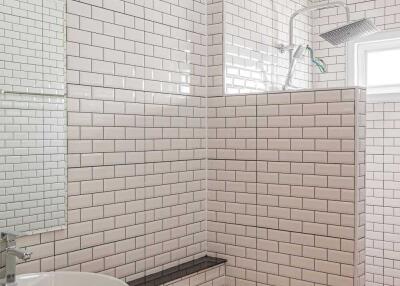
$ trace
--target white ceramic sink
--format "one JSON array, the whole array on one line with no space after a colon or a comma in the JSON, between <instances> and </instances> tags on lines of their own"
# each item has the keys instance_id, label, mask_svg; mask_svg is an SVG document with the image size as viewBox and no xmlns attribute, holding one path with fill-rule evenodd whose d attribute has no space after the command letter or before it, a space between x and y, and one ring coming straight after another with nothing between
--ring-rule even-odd
<instances>
[{"instance_id":1,"label":"white ceramic sink","mask_svg":"<svg viewBox=\"0 0 400 286\"><path fill-rule=\"evenodd\" d=\"M45 272L41 273L37 273L18 275L17 278L17 286L127 286L127 284L122 281L112 277L100 274L89 273L81 272Z\"/></svg>"}]
</instances>

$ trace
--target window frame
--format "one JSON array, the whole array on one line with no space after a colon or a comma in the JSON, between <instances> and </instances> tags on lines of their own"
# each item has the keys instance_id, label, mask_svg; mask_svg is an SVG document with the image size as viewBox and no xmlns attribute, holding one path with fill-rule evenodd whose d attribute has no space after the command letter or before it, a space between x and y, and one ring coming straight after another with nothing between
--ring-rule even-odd
<instances>
[{"instance_id":1,"label":"window frame","mask_svg":"<svg viewBox=\"0 0 400 286\"><path fill-rule=\"evenodd\" d=\"M367 90L367 94L370 96L376 96L395 97L400 101L399 95L400 93L400 83L395 85L391 85L372 87L368 88L366 82L367 80L368 52L376 52L396 49L400 49L400 30L391 30L389 31L382 31L359 40L348 43L347 48L347 85L352 86L357 86L367 87Z\"/></svg>"}]
</instances>

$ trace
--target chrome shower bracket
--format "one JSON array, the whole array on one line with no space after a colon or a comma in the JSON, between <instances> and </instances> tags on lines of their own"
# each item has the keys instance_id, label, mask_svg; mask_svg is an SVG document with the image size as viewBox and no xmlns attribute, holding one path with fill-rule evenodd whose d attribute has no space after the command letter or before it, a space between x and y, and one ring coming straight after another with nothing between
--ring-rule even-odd
<instances>
[{"instance_id":1,"label":"chrome shower bracket","mask_svg":"<svg viewBox=\"0 0 400 286\"><path fill-rule=\"evenodd\" d=\"M279 50L279 52L282 54L294 49L295 47L295 45L291 45L291 46L289 45L279 44L275 47Z\"/></svg>"}]
</instances>

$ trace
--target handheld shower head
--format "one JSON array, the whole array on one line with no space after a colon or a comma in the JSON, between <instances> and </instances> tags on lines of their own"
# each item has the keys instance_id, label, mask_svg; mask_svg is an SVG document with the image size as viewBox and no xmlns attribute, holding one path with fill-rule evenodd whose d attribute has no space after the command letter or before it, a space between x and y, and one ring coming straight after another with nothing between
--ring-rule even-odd
<instances>
[{"instance_id":1,"label":"handheld shower head","mask_svg":"<svg viewBox=\"0 0 400 286\"><path fill-rule=\"evenodd\" d=\"M299 45L293 54L292 59L290 62L288 74L285 84L283 88L286 89L291 86L291 81L293 77L294 71L295 73L295 68L298 61L299 60L304 57L304 54L307 48L302 45Z\"/></svg>"},{"instance_id":2,"label":"handheld shower head","mask_svg":"<svg viewBox=\"0 0 400 286\"><path fill-rule=\"evenodd\" d=\"M306 49L303 45L299 45L295 52L294 53L293 58L296 59L301 59L304 55L304 53Z\"/></svg>"},{"instance_id":3,"label":"handheld shower head","mask_svg":"<svg viewBox=\"0 0 400 286\"><path fill-rule=\"evenodd\" d=\"M368 19L364 19L357 21L343 25L339 27L324 33L320 35L321 37L333 45L336 46L352 40L373 34L379 31L372 21Z\"/></svg>"}]
</instances>

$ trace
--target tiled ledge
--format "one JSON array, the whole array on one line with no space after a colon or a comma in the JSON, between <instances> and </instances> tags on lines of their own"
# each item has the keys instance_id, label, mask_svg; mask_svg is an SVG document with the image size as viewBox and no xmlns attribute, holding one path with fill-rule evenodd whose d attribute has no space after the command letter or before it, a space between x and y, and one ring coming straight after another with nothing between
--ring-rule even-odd
<instances>
[{"instance_id":1,"label":"tiled ledge","mask_svg":"<svg viewBox=\"0 0 400 286\"><path fill-rule=\"evenodd\" d=\"M154 286L163 285L173 281L195 273L211 268L218 265L224 264L227 260L220 258L216 258L208 256L205 256L200 258L175 266L153 274L137 279L128 283L129 286Z\"/></svg>"}]
</instances>

